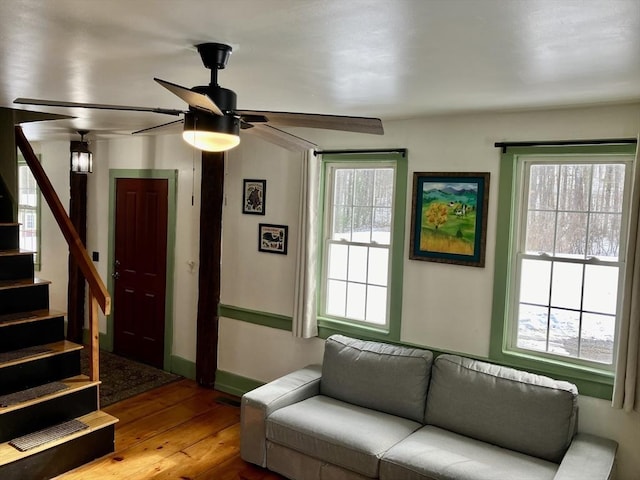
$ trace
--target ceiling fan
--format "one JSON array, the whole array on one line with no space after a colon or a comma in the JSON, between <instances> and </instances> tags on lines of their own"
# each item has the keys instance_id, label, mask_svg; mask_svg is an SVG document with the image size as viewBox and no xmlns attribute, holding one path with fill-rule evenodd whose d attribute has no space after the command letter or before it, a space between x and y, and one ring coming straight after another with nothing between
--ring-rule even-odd
<instances>
[{"instance_id":1,"label":"ceiling fan","mask_svg":"<svg viewBox=\"0 0 640 480\"><path fill-rule=\"evenodd\" d=\"M199 149L209 151L225 151L237 146L240 142L239 129L246 130L274 143L293 149L306 149L316 147L313 143L277 128L283 126L318 128L380 135L384 133L381 120L377 118L303 113L248 110L237 110L236 105L236 93L218 85L217 77L218 71L225 68L232 50L229 45L217 43L203 43L196 46L205 67L211 71L210 85L188 88L154 77L155 81L188 104L188 110L183 110L89 103L83 103L25 98L16 98L13 103L43 106L149 112L180 116L181 119L146 129L135 131L134 134L183 125L183 138L186 142Z\"/></svg>"}]
</instances>

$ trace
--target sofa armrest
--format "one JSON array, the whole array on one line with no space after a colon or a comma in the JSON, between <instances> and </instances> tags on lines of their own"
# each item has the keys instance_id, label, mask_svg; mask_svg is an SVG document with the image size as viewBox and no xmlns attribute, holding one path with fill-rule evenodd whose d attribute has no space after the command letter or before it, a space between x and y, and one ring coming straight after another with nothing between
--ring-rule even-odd
<instances>
[{"instance_id":1,"label":"sofa armrest","mask_svg":"<svg viewBox=\"0 0 640 480\"><path fill-rule=\"evenodd\" d=\"M277 409L290 405L319 394L320 387L321 365L312 365L291 373L248 392L242 396L241 405L241 426L240 447L241 457L246 461L265 467L266 463L266 418Z\"/></svg>"},{"instance_id":2,"label":"sofa armrest","mask_svg":"<svg viewBox=\"0 0 640 480\"><path fill-rule=\"evenodd\" d=\"M615 441L593 435L583 434L577 434L574 438L567 452L564 457L556 474L553 480L613 480L615 473L615 459L618 444Z\"/></svg>"}]
</instances>

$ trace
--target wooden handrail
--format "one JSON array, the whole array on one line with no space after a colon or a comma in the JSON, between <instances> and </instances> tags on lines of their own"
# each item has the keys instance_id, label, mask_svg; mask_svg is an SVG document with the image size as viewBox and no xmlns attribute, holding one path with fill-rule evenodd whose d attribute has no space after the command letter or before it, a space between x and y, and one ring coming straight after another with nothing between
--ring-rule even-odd
<instances>
[{"instance_id":1,"label":"wooden handrail","mask_svg":"<svg viewBox=\"0 0 640 480\"><path fill-rule=\"evenodd\" d=\"M91 292L95 297L101 309L106 316L110 313L111 305L111 300L108 290L102 281L81 240L75 228L67 214L57 194L24 134L20 126L15 126L16 143L23 155L27 164L30 168L43 196L46 200L61 231L69 246L70 251L87 281Z\"/></svg>"},{"instance_id":2,"label":"wooden handrail","mask_svg":"<svg viewBox=\"0 0 640 480\"><path fill-rule=\"evenodd\" d=\"M15 134L16 144L22 153L38 185L43 196L47 202L56 221L69 247L70 252L84 276L89 286L89 318L90 340L90 379L96 382L99 378L99 343L98 306L106 316L111 312L111 298L107 289L89 257L85 247L51 183L24 134L20 126L15 126Z\"/></svg>"}]
</instances>

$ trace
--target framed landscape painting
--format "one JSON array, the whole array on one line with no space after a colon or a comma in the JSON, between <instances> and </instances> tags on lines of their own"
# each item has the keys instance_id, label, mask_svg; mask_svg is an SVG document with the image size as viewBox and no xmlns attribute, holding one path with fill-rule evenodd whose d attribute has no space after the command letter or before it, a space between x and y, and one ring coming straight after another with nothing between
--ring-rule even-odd
<instances>
[{"instance_id":1,"label":"framed landscape painting","mask_svg":"<svg viewBox=\"0 0 640 480\"><path fill-rule=\"evenodd\" d=\"M490 173L440 173L414 172L413 184L412 214L410 259L480 267L484 267L485 259L486 230Z\"/></svg>"}]
</instances>

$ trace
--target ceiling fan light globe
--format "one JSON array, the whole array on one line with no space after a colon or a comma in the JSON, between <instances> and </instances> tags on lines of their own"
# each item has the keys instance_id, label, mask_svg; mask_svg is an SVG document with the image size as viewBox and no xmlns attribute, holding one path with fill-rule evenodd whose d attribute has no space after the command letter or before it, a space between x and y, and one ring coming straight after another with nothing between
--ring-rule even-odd
<instances>
[{"instance_id":1,"label":"ceiling fan light globe","mask_svg":"<svg viewBox=\"0 0 640 480\"><path fill-rule=\"evenodd\" d=\"M220 152L228 150L235 147L240 143L239 130L239 119L230 115L221 116L191 111L185 114L183 135L183 139L192 146L201 150L213 152Z\"/></svg>"},{"instance_id":2,"label":"ceiling fan light globe","mask_svg":"<svg viewBox=\"0 0 640 480\"><path fill-rule=\"evenodd\" d=\"M183 139L189 144L197 149L212 152L221 152L229 150L239 145L240 139L238 135L217 132L190 130L183 130Z\"/></svg>"}]
</instances>

